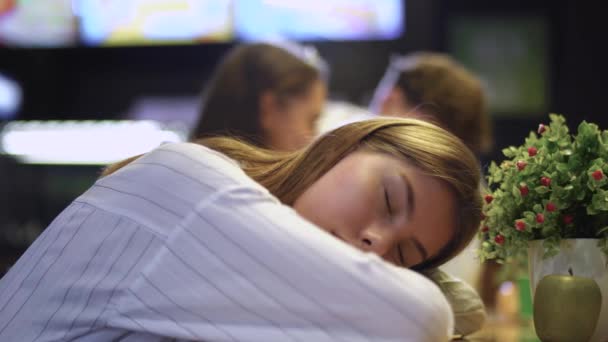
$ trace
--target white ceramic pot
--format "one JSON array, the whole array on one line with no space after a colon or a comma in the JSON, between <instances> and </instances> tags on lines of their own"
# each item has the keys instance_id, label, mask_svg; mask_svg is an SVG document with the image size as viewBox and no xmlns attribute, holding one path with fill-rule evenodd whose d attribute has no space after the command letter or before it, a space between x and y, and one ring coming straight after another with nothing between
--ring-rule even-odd
<instances>
[{"instance_id":1,"label":"white ceramic pot","mask_svg":"<svg viewBox=\"0 0 608 342\"><path fill-rule=\"evenodd\" d=\"M542 246L542 240L530 241L528 253L528 261L530 277L530 283L532 298L534 298L535 291L538 283L544 276L553 274L562 275L568 275L568 269L571 268L575 276L587 277L595 280L600 288L602 295L602 306L599 319L593 336L590 342L604 342L608 341L608 261L605 254L597 247L598 239L566 239L562 241L559 254L550 258L543 259L544 250Z\"/></svg>"}]
</instances>

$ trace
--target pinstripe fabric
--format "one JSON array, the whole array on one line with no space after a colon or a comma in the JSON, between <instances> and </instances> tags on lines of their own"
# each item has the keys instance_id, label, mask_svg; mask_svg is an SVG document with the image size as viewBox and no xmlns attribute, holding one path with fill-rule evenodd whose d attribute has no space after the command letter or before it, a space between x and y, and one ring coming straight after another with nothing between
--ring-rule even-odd
<instances>
[{"instance_id":1,"label":"pinstripe fabric","mask_svg":"<svg viewBox=\"0 0 608 342\"><path fill-rule=\"evenodd\" d=\"M172 144L162 146L112 175L101 179L60 214L0 282L0 341L169 341L173 340L238 341L445 341L452 330L451 312L442 294L431 282L413 272L391 266L373 255L362 253L342 243L301 218L290 208L282 205L264 189L246 176L233 161L218 153L194 144Z\"/></svg>"}]
</instances>

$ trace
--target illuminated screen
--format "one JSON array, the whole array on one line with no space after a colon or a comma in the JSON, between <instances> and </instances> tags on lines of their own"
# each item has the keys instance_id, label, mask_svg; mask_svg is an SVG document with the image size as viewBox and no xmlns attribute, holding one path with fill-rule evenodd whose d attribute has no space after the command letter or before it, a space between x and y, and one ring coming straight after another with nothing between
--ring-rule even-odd
<instances>
[{"instance_id":1,"label":"illuminated screen","mask_svg":"<svg viewBox=\"0 0 608 342\"><path fill-rule=\"evenodd\" d=\"M78 38L76 19L73 14L71 0L0 0L0 44L5 45L23 47L36 46L43 47L66 46L75 44Z\"/></svg>"},{"instance_id":2,"label":"illuminated screen","mask_svg":"<svg viewBox=\"0 0 608 342\"><path fill-rule=\"evenodd\" d=\"M173 43L224 42L233 40L232 17L231 10L233 1L229 0L76 0L76 10L80 18L82 39L86 45L139 45Z\"/></svg>"},{"instance_id":3,"label":"illuminated screen","mask_svg":"<svg viewBox=\"0 0 608 342\"><path fill-rule=\"evenodd\" d=\"M235 30L238 37L245 40L276 39L284 38L298 40L357 40L380 39L395 39L401 35L404 27L404 1L398 0L253 0L241 0L235 2Z\"/></svg>"},{"instance_id":4,"label":"illuminated screen","mask_svg":"<svg viewBox=\"0 0 608 342\"><path fill-rule=\"evenodd\" d=\"M54 47L83 45L94 46L119 46L177 44L189 44L242 41L278 40L313 41L383 40L398 38L405 30L405 0L0 0L0 45L20 47Z\"/></svg>"}]
</instances>

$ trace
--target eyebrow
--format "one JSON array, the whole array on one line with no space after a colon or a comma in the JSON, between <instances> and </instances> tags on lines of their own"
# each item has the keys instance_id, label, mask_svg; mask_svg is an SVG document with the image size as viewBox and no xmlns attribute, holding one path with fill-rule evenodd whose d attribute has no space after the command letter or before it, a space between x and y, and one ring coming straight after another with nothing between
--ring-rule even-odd
<instances>
[{"instance_id":1,"label":"eyebrow","mask_svg":"<svg viewBox=\"0 0 608 342\"><path fill-rule=\"evenodd\" d=\"M407 203L407 213L408 217L412 217L415 207L415 198L413 188L408 178L405 174L401 174L401 177L405 183L407 188L406 194L407 198L406 197Z\"/></svg>"}]
</instances>

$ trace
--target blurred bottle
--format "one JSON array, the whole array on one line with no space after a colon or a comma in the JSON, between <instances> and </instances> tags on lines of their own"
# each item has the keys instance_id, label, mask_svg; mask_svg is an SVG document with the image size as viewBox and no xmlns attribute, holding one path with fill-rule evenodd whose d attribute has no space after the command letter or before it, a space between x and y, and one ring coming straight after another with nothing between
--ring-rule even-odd
<instances>
[{"instance_id":1,"label":"blurred bottle","mask_svg":"<svg viewBox=\"0 0 608 342\"><path fill-rule=\"evenodd\" d=\"M497 321L513 323L519 320L520 303L518 286L514 282L508 281L504 281L499 287L496 300L495 315Z\"/></svg>"}]
</instances>

